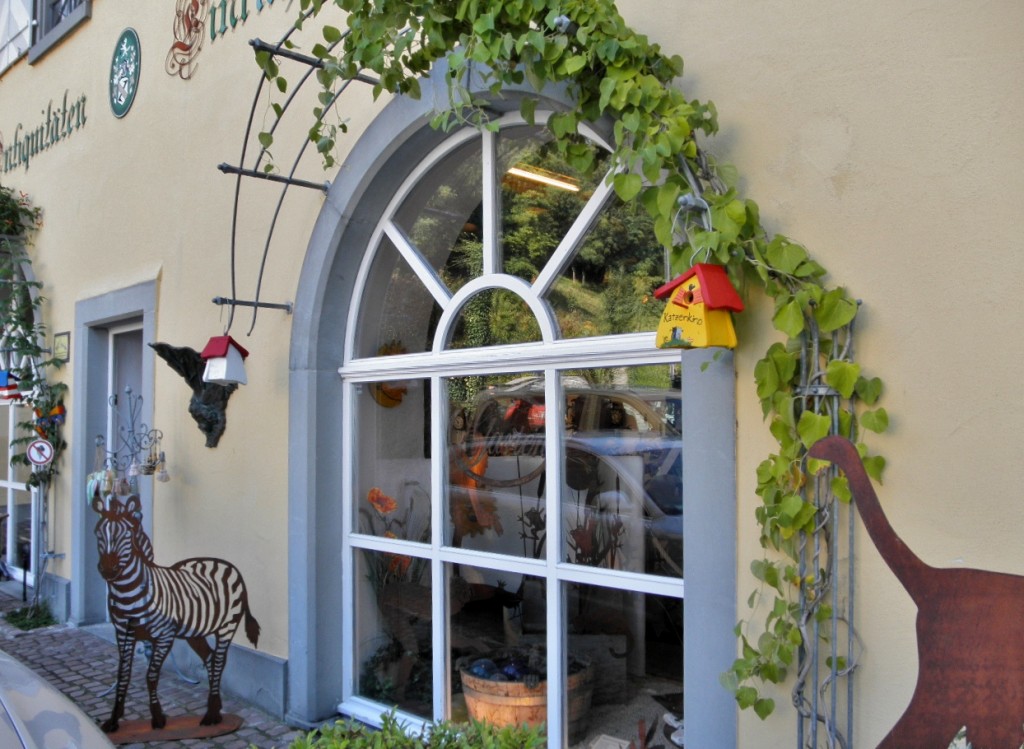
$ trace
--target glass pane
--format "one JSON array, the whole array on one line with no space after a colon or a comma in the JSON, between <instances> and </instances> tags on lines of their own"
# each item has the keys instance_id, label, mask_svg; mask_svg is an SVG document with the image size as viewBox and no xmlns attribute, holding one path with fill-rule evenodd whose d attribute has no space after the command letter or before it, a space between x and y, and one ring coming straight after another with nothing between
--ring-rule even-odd
<instances>
[{"instance_id":1,"label":"glass pane","mask_svg":"<svg viewBox=\"0 0 1024 749\"><path fill-rule=\"evenodd\" d=\"M452 718L465 721L469 717L499 725L545 722L547 710L545 642L546 620L544 582L541 578L460 565L449 567L450 592L449 599L450 622L449 631L452 695Z\"/></svg>"},{"instance_id":2,"label":"glass pane","mask_svg":"<svg viewBox=\"0 0 1024 749\"><path fill-rule=\"evenodd\" d=\"M682 475L681 436L678 429L680 402L678 384L669 365L654 366L583 370L563 375L566 403L562 445L564 465L562 494L564 559L575 564L682 577Z\"/></svg>"},{"instance_id":3,"label":"glass pane","mask_svg":"<svg viewBox=\"0 0 1024 749\"><path fill-rule=\"evenodd\" d=\"M593 174L585 175L570 167L550 145L550 133L543 127L520 127L503 130L498 137L501 211L501 240L505 272L531 282L535 280L591 197L605 170L602 164ZM594 160L601 164L608 154L589 144Z\"/></svg>"},{"instance_id":4,"label":"glass pane","mask_svg":"<svg viewBox=\"0 0 1024 749\"><path fill-rule=\"evenodd\" d=\"M384 236L372 263L360 312L357 348L359 357L379 356L400 353L420 353L431 350L437 323L441 313L440 307L398 251L390 239Z\"/></svg>"},{"instance_id":5,"label":"glass pane","mask_svg":"<svg viewBox=\"0 0 1024 749\"><path fill-rule=\"evenodd\" d=\"M537 558L543 554L546 533L544 515L545 489L543 375L518 373L509 375L456 377L446 380L449 412L448 469L448 515L450 522L444 540L453 546Z\"/></svg>"},{"instance_id":6,"label":"glass pane","mask_svg":"<svg viewBox=\"0 0 1024 749\"><path fill-rule=\"evenodd\" d=\"M681 746L670 739L682 715L683 654L683 600L581 584L566 584L567 601L568 667L567 696L564 708L567 712L571 746L589 747L596 738L603 735L619 740L624 747L631 740L642 746L637 723L643 720L647 729L655 726L655 737L650 745ZM586 690L590 691L588 705Z\"/></svg>"},{"instance_id":7,"label":"glass pane","mask_svg":"<svg viewBox=\"0 0 1024 749\"><path fill-rule=\"evenodd\" d=\"M395 214L394 221L435 271L448 285L452 293L482 272L481 239L484 234L482 207L482 151L480 138L476 138L458 147L436 164L419 182Z\"/></svg>"},{"instance_id":8,"label":"glass pane","mask_svg":"<svg viewBox=\"0 0 1024 749\"><path fill-rule=\"evenodd\" d=\"M643 207L635 203L626 204L613 195L597 222L584 239L577 255L548 292L547 298L559 320L562 336L566 338L588 337L597 335L655 331L660 320L662 305L653 297L653 291L666 281L665 252L654 236L652 221Z\"/></svg>"},{"instance_id":9,"label":"glass pane","mask_svg":"<svg viewBox=\"0 0 1024 749\"><path fill-rule=\"evenodd\" d=\"M13 492L14 502L11 509L12 515L6 520L11 529L8 533L8 539L14 534L14 544L8 551L8 560L13 566L31 572L31 555L32 511L31 492L18 490Z\"/></svg>"},{"instance_id":10,"label":"glass pane","mask_svg":"<svg viewBox=\"0 0 1024 749\"><path fill-rule=\"evenodd\" d=\"M356 418L355 441L357 476L354 486L353 525L357 532L423 543L429 542L430 533L430 513L429 380L392 380L356 385Z\"/></svg>"},{"instance_id":11,"label":"glass pane","mask_svg":"<svg viewBox=\"0 0 1024 749\"><path fill-rule=\"evenodd\" d=\"M428 718L432 712L432 622L429 562L405 555L365 550L355 550L358 571L355 576L356 660L358 667L358 694Z\"/></svg>"},{"instance_id":12,"label":"glass pane","mask_svg":"<svg viewBox=\"0 0 1024 749\"><path fill-rule=\"evenodd\" d=\"M7 480L12 471L9 461L10 454L9 449L11 437L11 426L12 416L17 420L17 411L9 405L0 405L0 445L3 449L3 456L0 460L0 480Z\"/></svg>"},{"instance_id":13,"label":"glass pane","mask_svg":"<svg viewBox=\"0 0 1024 749\"><path fill-rule=\"evenodd\" d=\"M532 311L519 296L504 289L489 289L474 295L460 310L449 347L459 349L533 342L541 340L540 328Z\"/></svg>"}]
</instances>

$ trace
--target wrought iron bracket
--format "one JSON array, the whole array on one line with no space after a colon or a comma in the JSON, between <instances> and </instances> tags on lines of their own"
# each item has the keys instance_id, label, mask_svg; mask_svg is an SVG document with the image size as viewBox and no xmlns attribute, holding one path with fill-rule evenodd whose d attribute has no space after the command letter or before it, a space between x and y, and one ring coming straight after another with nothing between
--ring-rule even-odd
<instances>
[{"instance_id":1,"label":"wrought iron bracket","mask_svg":"<svg viewBox=\"0 0 1024 749\"><path fill-rule=\"evenodd\" d=\"M280 309L285 311L289 314L291 314L293 306L291 302L281 303L270 303L258 301L246 301L217 296L213 298L212 302L217 305L227 305L260 308Z\"/></svg>"},{"instance_id":2,"label":"wrought iron bracket","mask_svg":"<svg viewBox=\"0 0 1024 749\"><path fill-rule=\"evenodd\" d=\"M290 177L286 177L271 173L262 172L252 169L245 169L225 163L220 163L217 168L221 173L238 175L261 179L273 182L319 190L325 194L329 191L331 185L330 181L316 182Z\"/></svg>"}]
</instances>

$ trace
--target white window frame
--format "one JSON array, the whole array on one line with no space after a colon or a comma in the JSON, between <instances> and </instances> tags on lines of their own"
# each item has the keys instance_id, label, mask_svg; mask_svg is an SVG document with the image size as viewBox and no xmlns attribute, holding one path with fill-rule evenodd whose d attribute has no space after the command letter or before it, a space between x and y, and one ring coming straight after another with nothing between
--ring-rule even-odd
<instances>
[{"instance_id":1,"label":"white window frame","mask_svg":"<svg viewBox=\"0 0 1024 749\"><path fill-rule=\"evenodd\" d=\"M343 413L354 413L358 386L380 380L429 379L433 404L442 403L444 377L522 372L544 372L546 404L564 404L560 372L569 369L679 364L679 351L655 349L653 332L585 338L560 339L553 311L542 298L571 261L576 240L587 232L613 193L604 179L533 283L499 272L501 263L497 223L496 132L467 129L448 138L421 161L391 199L371 239L357 275L345 341L345 364L338 370L343 382ZM451 295L434 269L412 245L392 217L418 181L446 155L473 138L482 138L484 216L483 274ZM564 563L561 543L547 543L544 559L521 558L443 545L446 522L444 502L432 502L430 551L433 621L445 621L444 569L449 564L470 565L541 577L553 584L547 586L547 651L549 663L565 663L567 645L563 636L565 614L561 595L565 582L615 588L683 600L683 579ZM442 310L431 351L382 357L357 358L359 313L374 258L385 234ZM541 331L542 342L487 347L485 358L479 349L449 349L445 348L464 303L483 290L501 288L518 295L533 310ZM382 705L357 695L354 572L343 575L342 608L343 695L338 711L371 723L378 722ZM423 547L355 532L351 511L343 512L342 542L343 568L356 570L355 556L360 550L395 551L423 556ZM448 651L445 627L433 627L433 718L443 718L449 713ZM447 427L443 413L431 423L431 495L446 496L445 450ZM347 419L342 438L343 507L353 508L357 443L351 419ZM545 450L549 486L561 486L561 418L546 419ZM563 708L548 711L548 745L560 746L567 729ZM563 669L551 667L548 674L548 695L565 694ZM546 493L547 518L560 518L559 492ZM500 118L502 128L526 124L517 112ZM399 712L401 719L416 726L423 717ZM590 132L586 134L601 144L601 140Z\"/></svg>"},{"instance_id":2,"label":"white window frame","mask_svg":"<svg viewBox=\"0 0 1024 749\"><path fill-rule=\"evenodd\" d=\"M29 418L28 407L17 401L11 401L0 405L3 414L0 418L6 418L8 423L8 438L6 449L7 470L4 474L5 478L0 478L0 488L3 492L4 500L3 508L6 513L5 528L6 551L3 562L11 578L30 586L34 586L36 577L32 562L39 559L40 502L37 490L26 483L14 480L14 468L9 461L19 451L16 446L11 444L11 440L19 438L19 424ZM18 492L27 493L30 507L30 547L28 569L22 568L18 552L18 533L15 511L18 504Z\"/></svg>"}]
</instances>

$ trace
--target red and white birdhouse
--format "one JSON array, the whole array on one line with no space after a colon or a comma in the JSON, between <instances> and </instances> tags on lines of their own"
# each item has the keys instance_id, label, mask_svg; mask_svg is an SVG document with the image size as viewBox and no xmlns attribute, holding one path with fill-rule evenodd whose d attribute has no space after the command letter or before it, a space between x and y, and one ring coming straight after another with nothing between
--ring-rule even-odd
<instances>
[{"instance_id":1,"label":"red and white birdhouse","mask_svg":"<svg viewBox=\"0 0 1024 749\"><path fill-rule=\"evenodd\" d=\"M206 345L200 355L206 363L203 377L204 382L226 385L235 384L246 384L247 380L244 365L244 360L248 355L248 351L234 340L230 335L212 337Z\"/></svg>"},{"instance_id":2,"label":"red and white birdhouse","mask_svg":"<svg viewBox=\"0 0 1024 749\"><path fill-rule=\"evenodd\" d=\"M712 264L696 264L690 270L654 291L657 299L669 298L657 331L656 345L660 348L691 348L716 346L735 348L737 341L731 318L731 312L741 312L744 306L737 292L729 280L724 267Z\"/></svg>"}]
</instances>

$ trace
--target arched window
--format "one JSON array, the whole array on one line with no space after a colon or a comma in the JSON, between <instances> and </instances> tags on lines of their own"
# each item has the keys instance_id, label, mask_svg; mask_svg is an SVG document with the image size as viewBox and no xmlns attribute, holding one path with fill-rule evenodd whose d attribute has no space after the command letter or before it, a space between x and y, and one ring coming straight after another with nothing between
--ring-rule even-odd
<instances>
[{"instance_id":1,"label":"arched window","mask_svg":"<svg viewBox=\"0 0 1024 749\"><path fill-rule=\"evenodd\" d=\"M655 349L653 331L662 312L651 291L665 280L666 261L642 207L619 202L606 180L607 150L594 133L581 133L578 148L599 164L592 177L579 174L557 155L544 130L510 114L498 120L494 131L460 130L426 153L391 195L373 230L355 279L344 338L342 451L344 712L373 718L394 705L408 715L523 719L514 709L538 703L553 735L574 744L603 734L633 738L639 718L651 724L667 713L680 713L683 684L683 466L679 352Z\"/></svg>"}]
</instances>

